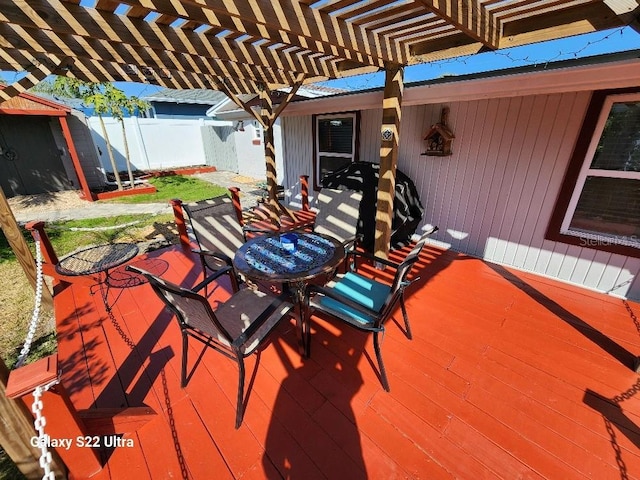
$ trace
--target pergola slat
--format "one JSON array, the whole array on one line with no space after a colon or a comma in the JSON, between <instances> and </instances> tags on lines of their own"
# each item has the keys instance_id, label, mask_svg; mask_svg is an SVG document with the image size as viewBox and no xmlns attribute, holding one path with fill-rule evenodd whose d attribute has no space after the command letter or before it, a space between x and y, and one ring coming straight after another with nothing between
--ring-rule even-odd
<instances>
[{"instance_id":1,"label":"pergola slat","mask_svg":"<svg viewBox=\"0 0 640 480\"><path fill-rule=\"evenodd\" d=\"M28 3L23 0L0 0L0 9L3 13L7 22L25 27L30 27L54 31L59 34L79 36L139 47L195 55L247 65L258 65L273 69L282 69L285 61L294 76L298 73L304 73L310 78L322 77L331 78L340 74L336 66L328 60L310 61L306 55L294 55L265 47L260 47L242 42L242 45L224 38L218 38L213 35L203 35L120 15L101 12L99 16L91 13L91 9L72 5L63 4L64 9L54 9L43 0L34 0L29 2L30 8L24 11L16 6ZM80 32L64 19L75 18L84 26Z\"/></svg>"}]
</instances>

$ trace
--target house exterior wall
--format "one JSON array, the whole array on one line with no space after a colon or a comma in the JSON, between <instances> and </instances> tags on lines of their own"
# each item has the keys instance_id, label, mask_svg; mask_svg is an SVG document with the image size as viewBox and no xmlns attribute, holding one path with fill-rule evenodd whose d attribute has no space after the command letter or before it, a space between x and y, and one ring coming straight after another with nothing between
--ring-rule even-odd
<instances>
[{"instance_id":1,"label":"house exterior wall","mask_svg":"<svg viewBox=\"0 0 640 480\"><path fill-rule=\"evenodd\" d=\"M419 228L427 224L438 225L440 229L432 243L491 261L600 291L640 299L640 283L636 280L640 259L545 240L544 235L591 96L590 91L581 91L480 99L405 106L402 111L398 167L414 181L426 212ZM312 115L285 117L284 126L286 178L290 180L301 173L312 173ZM421 155L425 148L423 137L429 127L440 120L441 108L450 106L449 125L455 136L452 156L430 157ZM382 109L368 109L361 112L360 135L360 160L379 162Z\"/></svg>"},{"instance_id":2,"label":"house exterior wall","mask_svg":"<svg viewBox=\"0 0 640 480\"><path fill-rule=\"evenodd\" d=\"M255 135L255 128L252 122L248 121L244 123L243 131L235 131L234 136L238 165L237 172L241 175L259 179L266 179L265 157L264 144L262 141L254 143Z\"/></svg>"}]
</instances>

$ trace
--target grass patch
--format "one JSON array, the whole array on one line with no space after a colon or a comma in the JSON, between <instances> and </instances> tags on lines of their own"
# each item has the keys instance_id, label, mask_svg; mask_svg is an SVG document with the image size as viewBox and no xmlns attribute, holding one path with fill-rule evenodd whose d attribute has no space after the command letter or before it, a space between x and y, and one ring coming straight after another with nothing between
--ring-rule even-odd
<instances>
[{"instance_id":1,"label":"grass patch","mask_svg":"<svg viewBox=\"0 0 640 480\"><path fill-rule=\"evenodd\" d=\"M108 243L121 242L138 242L152 239L161 232L170 242L175 236L175 227L172 213L154 216L144 215L124 215L92 219L76 220L49 224L46 228L47 233L56 252L60 257L85 246Z\"/></svg>"},{"instance_id":2,"label":"grass patch","mask_svg":"<svg viewBox=\"0 0 640 480\"><path fill-rule=\"evenodd\" d=\"M217 196L224 194L229 194L227 188L214 185L209 182L191 176L173 175L172 176L156 177L149 179L149 183L157 189L157 192L152 194L143 194L121 197L108 200L109 203L126 203L130 204L147 203L165 203L172 199L180 199L184 202L191 202Z\"/></svg>"}]
</instances>

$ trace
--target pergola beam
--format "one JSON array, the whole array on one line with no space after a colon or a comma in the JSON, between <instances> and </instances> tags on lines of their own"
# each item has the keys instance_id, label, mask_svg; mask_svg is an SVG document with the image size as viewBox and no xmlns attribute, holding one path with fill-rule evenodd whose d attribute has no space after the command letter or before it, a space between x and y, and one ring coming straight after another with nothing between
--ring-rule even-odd
<instances>
[{"instance_id":1,"label":"pergola beam","mask_svg":"<svg viewBox=\"0 0 640 480\"><path fill-rule=\"evenodd\" d=\"M236 0L232 3L224 0L204 0L177 2L170 0L122 0L126 4L146 7L160 13L180 18L189 18L196 21L253 36L269 38L274 41L329 55L333 55L368 65L383 67L386 60L401 63L406 60L406 56L391 47L380 37L360 27L353 26L342 20L334 18L323 12L312 9L296 0L280 0L276 2L251 2L247 0Z\"/></svg>"},{"instance_id":2,"label":"pergola beam","mask_svg":"<svg viewBox=\"0 0 640 480\"><path fill-rule=\"evenodd\" d=\"M498 48L501 34L499 25L482 4L479 7L477 2L473 1L443 0L418 0L426 8L448 23L455 26L460 31L474 40L479 42L489 49L494 50Z\"/></svg>"}]
</instances>

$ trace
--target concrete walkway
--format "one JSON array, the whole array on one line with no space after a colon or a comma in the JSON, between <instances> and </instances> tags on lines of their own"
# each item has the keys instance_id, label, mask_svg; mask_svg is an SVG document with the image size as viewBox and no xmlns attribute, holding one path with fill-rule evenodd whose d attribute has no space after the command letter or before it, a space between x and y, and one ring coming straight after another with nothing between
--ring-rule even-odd
<instances>
[{"instance_id":1,"label":"concrete walkway","mask_svg":"<svg viewBox=\"0 0 640 480\"><path fill-rule=\"evenodd\" d=\"M172 213L172 207L167 203L134 204L85 202L86 204L67 209L58 209L34 211L13 212L18 223L23 224L33 220L38 220L49 222L106 217L110 216L142 214L154 215ZM197 177L214 184L225 187L238 187L241 191L241 202L244 209L254 206L262 191L257 184L258 180L240 176L233 172L220 171L195 175Z\"/></svg>"}]
</instances>

